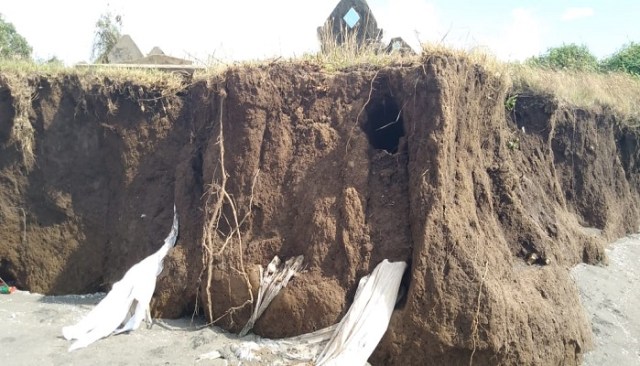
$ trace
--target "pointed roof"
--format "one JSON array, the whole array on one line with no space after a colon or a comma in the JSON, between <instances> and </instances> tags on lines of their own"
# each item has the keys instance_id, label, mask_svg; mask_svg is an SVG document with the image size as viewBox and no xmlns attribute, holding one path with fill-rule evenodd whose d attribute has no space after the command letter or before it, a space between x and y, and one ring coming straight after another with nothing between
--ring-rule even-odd
<instances>
[{"instance_id":1,"label":"pointed roof","mask_svg":"<svg viewBox=\"0 0 640 366\"><path fill-rule=\"evenodd\" d=\"M155 46L148 54L147 56L160 55L165 55L165 53L157 46Z\"/></svg>"},{"instance_id":2,"label":"pointed roof","mask_svg":"<svg viewBox=\"0 0 640 366\"><path fill-rule=\"evenodd\" d=\"M110 51L107 58L108 62L113 64L130 62L144 57L144 56L138 47L129 35L122 35L117 42Z\"/></svg>"},{"instance_id":3,"label":"pointed roof","mask_svg":"<svg viewBox=\"0 0 640 366\"><path fill-rule=\"evenodd\" d=\"M390 40L388 45L385 50L385 52L391 54L396 53L394 54L409 55L415 55L415 51L413 49L403 38L399 37L395 37Z\"/></svg>"}]
</instances>

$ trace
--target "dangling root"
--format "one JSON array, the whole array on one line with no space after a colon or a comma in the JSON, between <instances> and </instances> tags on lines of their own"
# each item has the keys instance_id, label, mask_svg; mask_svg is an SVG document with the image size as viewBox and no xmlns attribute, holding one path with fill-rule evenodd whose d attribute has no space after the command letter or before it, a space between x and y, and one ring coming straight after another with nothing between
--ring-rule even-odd
<instances>
[{"instance_id":1,"label":"dangling root","mask_svg":"<svg viewBox=\"0 0 640 366\"><path fill-rule=\"evenodd\" d=\"M206 202L204 211L205 223L203 227L202 243L203 253L203 269L200 276L200 282L205 271L206 276L205 294L208 300L206 311L208 319L212 320L209 324L213 324L221 319L242 309L247 305L253 304L254 300L248 275L244 267L242 234L240 228L245 221L250 215L253 202L253 194L259 171L255 174L252 185L249 207L242 220L238 219L237 205L226 190L227 176L224 160L225 155L223 125L223 104L227 94L223 90L220 94L219 117L219 133L218 137L220 178L218 183L214 177L207 193L208 197ZM237 241L237 253L239 264L239 269L231 267L243 276L250 298L241 305L230 308L221 316L214 320L212 305L211 285L213 280L214 264L214 257L220 257L234 237ZM230 228L229 233L225 235L219 230L220 222L223 217ZM231 223L222 213L225 202L230 207L232 214ZM219 245L219 249L215 249Z\"/></svg>"}]
</instances>

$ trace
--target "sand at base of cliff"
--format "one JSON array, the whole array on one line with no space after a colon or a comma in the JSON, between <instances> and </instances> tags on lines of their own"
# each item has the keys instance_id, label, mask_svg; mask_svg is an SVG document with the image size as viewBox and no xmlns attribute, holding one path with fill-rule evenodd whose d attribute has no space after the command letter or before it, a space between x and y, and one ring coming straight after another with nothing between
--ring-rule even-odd
<instances>
[{"instance_id":1,"label":"sand at base of cliff","mask_svg":"<svg viewBox=\"0 0 640 366\"><path fill-rule=\"evenodd\" d=\"M244 342L252 342L256 338L249 337L242 340L215 327L204 327L201 320L182 319L172 320L157 320L150 330L144 325L135 332L104 338L84 349L69 353L67 349L71 343L60 336L62 327L76 323L102 298L103 294L58 296L45 296L23 292L17 292L10 295L0 295L0 357L3 365L231 365L238 364L238 359L233 359L233 352ZM584 364L588 366L603 365L629 366L640 365L640 273L640 235L634 235L622 239L612 244L607 251L610 265L604 267L579 264L571 272L580 290L582 302L591 319L596 342L596 349L586 354ZM270 355L262 355L261 359L246 364L283 364L283 360L279 360ZM219 351L227 358L209 359L200 358L213 351Z\"/></svg>"},{"instance_id":2,"label":"sand at base of cliff","mask_svg":"<svg viewBox=\"0 0 640 366\"><path fill-rule=\"evenodd\" d=\"M221 365L232 364L223 359L210 360L197 358L215 350L229 350L230 346L241 342L233 335L214 327L204 327L201 320L191 321L191 319L157 320L149 330L144 324L134 332L113 336L100 340L86 348L71 352L66 352L71 342L64 339L61 332L62 327L73 324L82 318L105 294L57 296L45 296L19 291L10 295L0 295L0 364L5 365L209 365Z\"/></svg>"},{"instance_id":3,"label":"sand at base of cliff","mask_svg":"<svg viewBox=\"0 0 640 366\"><path fill-rule=\"evenodd\" d=\"M609 265L605 267L581 264L572 269L572 275L576 281L580 291L581 300L591 321L596 348L585 355L584 366L612 365L621 366L640 366L640 234L635 234L621 239L612 244L607 250Z\"/></svg>"}]
</instances>

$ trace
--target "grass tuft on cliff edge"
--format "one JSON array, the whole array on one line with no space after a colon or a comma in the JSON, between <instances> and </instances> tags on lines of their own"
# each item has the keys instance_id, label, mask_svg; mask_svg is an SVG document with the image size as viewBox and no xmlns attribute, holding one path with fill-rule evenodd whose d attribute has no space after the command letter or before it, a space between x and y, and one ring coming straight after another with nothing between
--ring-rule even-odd
<instances>
[{"instance_id":1,"label":"grass tuft on cliff edge","mask_svg":"<svg viewBox=\"0 0 640 366\"><path fill-rule=\"evenodd\" d=\"M355 39L348 40L345 44L339 45L332 41L333 37L327 36L322 39L324 52L308 54L292 59L281 58L277 59L226 63L217 62L195 72L192 78L185 78L180 75L152 69L95 67L66 67L59 63L45 64L16 60L0 60L0 76L18 86L18 79L28 79L39 76L60 77L75 75L86 84L100 84L106 80L115 84L133 83L156 89L163 89L163 95L174 95L195 81L210 79L221 74L230 67L262 67L281 62L292 64L314 64L322 71L330 73L362 69L378 69L391 66L395 67L412 66L426 62L431 57L438 56L459 58L483 67L488 72L493 73L505 82L510 95L523 94L540 94L554 96L560 104L585 109L609 108L622 123L633 126L640 126L640 78L626 73L589 71L555 70L528 64L502 62L484 51L455 49L436 44L423 44L420 55L405 56L380 52L380 46L355 46Z\"/></svg>"}]
</instances>

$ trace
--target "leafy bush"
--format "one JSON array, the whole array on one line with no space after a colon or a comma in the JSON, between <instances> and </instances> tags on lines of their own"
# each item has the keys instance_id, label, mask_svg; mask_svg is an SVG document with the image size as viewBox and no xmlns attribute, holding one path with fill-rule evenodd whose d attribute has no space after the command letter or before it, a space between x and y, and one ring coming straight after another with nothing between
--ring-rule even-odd
<instances>
[{"instance_id":1,"label":"leafy bush","mask_svg":"<svg viewBox=\"0 0 640 366\"><path fill-rule=\"evenodd\" d=\"M549 48L546 53L540 56L529 58L526 63L533 66L543 67L558 70L567 69L581 71L595 71L599 69L599 64L598 60L589 50L585 45L568 44L557 47Z\"/></svg>"},{"instance_id":2,"label":"leafy bush","mask_svg":"<svg viewBox=\"0 0 640 366\"><path fill-rule=\"evenodd\" d=\"M636 75L640 75L640 43L632 42L624 46L610 57L602 62L603 68L608 71L621 71Z\"/></svg>"},{"instance_id":3,"label":"leafy bush","mask_svg":"<svg viewBox=\"0 0 640 366\"><path fill-rule=\"evenodd\" d=\"M0 13L0 58L20 58L29 59L31 55L32 49L29 45L24 37L18 34L14 26L10 23L4 20Z\"/></svg>"}]
</instances>

